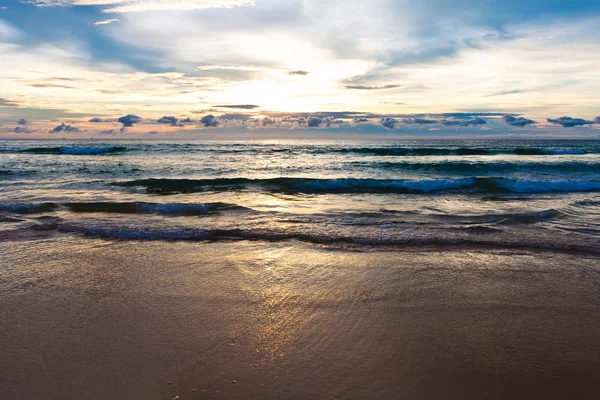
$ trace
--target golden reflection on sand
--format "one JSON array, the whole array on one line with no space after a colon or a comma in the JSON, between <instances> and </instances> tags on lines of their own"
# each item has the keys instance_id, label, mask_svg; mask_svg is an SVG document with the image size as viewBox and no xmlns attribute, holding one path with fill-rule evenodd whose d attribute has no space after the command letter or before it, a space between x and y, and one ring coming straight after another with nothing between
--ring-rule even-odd
<instances>
[{"instance_id":1,"label":"golden reflection on sand","mask_svg":"<svg viewBox=\"0 0 600 400\"><path fill-rule=\"evenodd\" d=\"M254 348L262 362L271 362L279 358L285 357L288 350L293 344L299 333L309 320L307 314L304 309L302 300L304 296L300 289L289 276L290 266L288 262L289 258L284 249L265 250L259 257L265 278L260 294L260 305L258 310L256 322L250 331Z\"/></svg>"}]
</instances>

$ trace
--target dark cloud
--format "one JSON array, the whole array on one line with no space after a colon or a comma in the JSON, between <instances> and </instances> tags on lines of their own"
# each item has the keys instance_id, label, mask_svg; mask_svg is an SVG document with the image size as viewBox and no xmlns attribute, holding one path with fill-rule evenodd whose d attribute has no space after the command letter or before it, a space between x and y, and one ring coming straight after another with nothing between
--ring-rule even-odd
<instances>
[{"instance_id":1,"label":"dark cloud","mask_svg":"<svg viewBox=\"0 0 600 400\"><path fill-rule=\"evenodd\" d=\"M78 132L81 130L80 129L64 123L60 124L62 125L57 126L50 131L52 133L63 132L61 131L68 132Z\"/></svg>"},{"instance_id":2,"label":"dark cloud","mask_svg":"<svg viewBox=\"0 0 600 400\"><path fill-rule=\"evenodd\" d=\"M396 125L400 123L400 121L394 118L390 117L383 117L380 122L383 127L387 129L395 129Z\"/></svg>"},{"instance_id":3,"label":"dark cloud","mask_svg":"<svg viewBox=\"0 0 600 400\"><path fill-rule=\"evenodd\" d=\"M22 125L27 125L28 123L28 121L26 119L22 118L18 120L17 123L17 124Z\"/></svg>"},{"instance_id":4,"label":"dark cloud","mask_svg":"<svg viewBox=\"0 0 600 400\"><path fill-rule=\"evenodd\" d=\"M223 121L226 120L232 121L235 120L246 121L250 120L252 116L247 114L239 113L230 113L228 114L224 114L219 116L219 120Z\"/></svg>"},{"instance_id":5,"label":"dark cloud","mask_svg":"<svg viewBox=\"0 0 600 400\"><path fill-rule=\"evenodd\" d=\"M511 90L493 93L485 96L483 97L492 97L508 95L513 94L517 94L521 93L526 92L525 90L515 89L516 90Z\"/></svg>"},{"instance_id":6,"label":"dark cloud","mask_svg":"<svg viewBox=\"0 0 600 400\"><path fill-rule=\"evenodd\" d=\"M388 84L390 85L376 86L356 85L346 85L345 87L346 89L361 90L377 90L390 89L397 88L401 87L401 85L393 84Z\"/></svg>"},{"instance_id":7,"label":"dark cloud","mask_svg":"<svg viewBox=\"0 0 600 400\"><path fill-rule=\"evenodd\" d=\"M219 125L220 123L219 119L214 116L215 115L210 114L205 116L199 121L199 122L205 126L203 127L215 127Z\"/></svg>"},{"instance_id":8,"label":"dark cloud","mask_svg":"<svg viewBox=\"0 0 600 400\"><path fill-rule=\"evenodd\" d=\"M172 116L163 116L163 117L159 119L156 121L157 123L166 124L176 127L177 126L184 126L182 122L181 124L178 119L176 117Z\"/></svg>"},{"instance_id":9,"label":"dark cloud","mask_svg":"<svg viewBox=\"0 0 600 400\"><path fill-rule=\"evenodd\" d=\"M298 70L296 71L289 71L288 73L291 75L296 75L305 76L310 74L310 72L302 70Z\"/></svg>"},{"instance_id":10,"label":"dark cloud","mask_svg":"<svg viewBox=\"0 0 600 400\"><path fill-rule=\"evenodd\" d=\"M435 119L431 119L418 117L410 117L402 120L402 122L406 123L407 124L418 124L420 125L440 123L440 121Z\"/></svg>"},{"instance_id":11,"label":"dark cloud","mask_svg":"<svg viewBox=\"0 0 600 400\"><path fill-rule=\"evenodd\" d=\"M141 118L137 116L132 114L128 114L128 115L118 118L117 122L118 122L124 125L123 126L120 131L124 131L126 127L132 127L135 123L139 123L141 120Z\"/></svg>"},{"instance_id":12,"label":"dark cloud","mask_svg":"<svg viewBox=\"0 0 600 400\"><path fill-rule=\"evenodd\" d=\"M502 117L502 118L508 125L518 127L524 127L531 124L535 124L537 122L523 117L515 117L510 115L506 115Z\"/></svg>"},{"instance_id":13,"label":"dark cloud","mask_svg":"<svg viewBox=\"0 0 600 400\"><path fill-rule=\"evenodd\" d=\"M487 121L482 118L478 117L473 117L475 118L465 119L455 119L443 120L439 122L445 126L457 126L466 127L472 125L474 126L479 125L483 125L487 124Z\"/></svg>"},{"instance_id":14,"label":"dark cloud","mask_svg":"<svg viewBox=\"0 0 600 400\"><path fill-rule=\"evenodd\" d=\"M19 107L19 103L15 102L16 101L9 100L5 98L0 97L0 107Z\"/></svg>"},{"instance_id":15,"label":"dark cloud","mask_svg":"<svg viewBox=\"0 0 600 400\"><path fill-rule=\"evenodd\" d=\"M371 121L367 118L354 118L353 121L355 123L363 123Z\"/></svg>"},{"instance_id":16,"label":"dark cloud","mask_svg":"<svg viewBox=\"0 0 600 400\"><path fill-rule=\"evenodd\" d=\"M268 126L279 125L280 121L281 120L277 119L271 118L267 116L257 121L259 122L263 125L261 126Z\"/></svg>"},{"instance_id":17,"label":"dark cloud","mask_svg":"<svg viewBox=\"0 0 600 400\"><path fill-rule=\"evenodd\" d=\"M259 105L247 104L242 104L238 105L216 105L212 107L219 108L224 108L243 109L255 109L260 107Z\"/></svg>"},{"instance_id":18,"label":"dark cloud","mask_svg":"<svg viewBox=\"0 0 600 400\"><path fill-rule=\"evenodd\" d=\"M94 123L111 122L110 120L105 120L98 117L95 117L91 119L87 122Z\"/></svg>"},{"instance_id":19,"label":"dark cloud","mask_svg":"<svg viewBox=\"0 0 600 400\"><path fill-rule=\"evenodd\" d=\"M308 119L307 127L318 127L323 123L324 119L317 117L312 117Z\"/></svg>"},{"instance_id":20,"label":"dark cloud","mask_svg":"<svg viewBox=\"0 0 600 400\"><path fill-rule=\"evenodd\" d=\"M305 126L309 128L330 127L336 125L344 123L342 120L336 119L332 116L323 117L313 116L307 117L309 118L300 117L296 119L290 118L289 117L284 120L282 118L282 122L286 122L296 124L299 126Z\"/></svg>"},{"instance_id":21,"label":"dark cloud","mask_svg":"<svg viewBox=\"0 0 600 400\"><path fill-rule=\"evenodd\" d=\"M75 87L67 85L54 84L50 83L35 83L33 84L29 84L29 86L39 88L56 88L71 89L75 89Z\"/></svg>"},{"instance_id":22,"label":"dark cloud","mask_svg":"<svg viewBox=\"0 0 600 400\"><path fill-rule=\"evenodd\" d=\"M191 120L191 118L189 117L187 117L183 119L179 122L184 123L192 123L195 121Z\"/></svg>"},{"instance_id":23,"label":"dark cloud","mask_svg":"<svg viewBox=\"0 0 600 400\"><path fill-rule=\"evenodd\" d=\"M591 121L578 118L567 117L565 116L566 117L562 117L555 119L551 119L549 118L546 120L550 123L556 124L560 125L564 127L572 127L588 125L599 123L596 121Z\"/></svg>"},{"instance_id":24,"label":"dark cloud","mask_svg":"<svg viewBox=\"0 0 600 400\"><path fill-rule=\"evenodd\" d=\"M18 126L13 129L14 134L15 133L31 133L36 131L34 130L29 130L28 128L20 126Z\"/></svg>"}]
</instances>

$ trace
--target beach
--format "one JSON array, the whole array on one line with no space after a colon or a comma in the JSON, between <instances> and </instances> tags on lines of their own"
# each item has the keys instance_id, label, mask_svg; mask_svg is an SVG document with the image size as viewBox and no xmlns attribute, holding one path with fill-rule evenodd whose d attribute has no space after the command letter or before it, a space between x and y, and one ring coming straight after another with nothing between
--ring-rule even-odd
<instances>
[{"instance_id":1,"label":"beach","mask_svg":"<svg viewBox=\"0 0 600 400\"><path fill-rule=\"evenodd\" d=\"M598 295L600 265L597 255L565 251L517 250L453 246L390 248L346 247L290 242L247 241L186 243L182 242L113 240L47 233L35 238L4 239L0 244L1 285L0 384L3 399L129 399L280 398L529 399L596 398L600 368L600 300Z\"/></svg>"},{"instance_id":2,"label":"beach","mask_svg":"<svg viewBox=\"0 0 600 400\"><path fill-rule=\"evenodd\" d=\"M0 0L0 400L600 400L600 34L600 0L543 1L379 0Z\"/></svg>"}]
</instances>

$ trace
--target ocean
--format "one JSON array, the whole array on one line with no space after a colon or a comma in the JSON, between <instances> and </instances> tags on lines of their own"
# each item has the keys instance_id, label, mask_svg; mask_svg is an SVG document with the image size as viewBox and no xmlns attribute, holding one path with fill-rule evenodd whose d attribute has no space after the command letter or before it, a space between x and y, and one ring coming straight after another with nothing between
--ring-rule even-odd
<instances>
[{"instance_id":1,"label":"ocean","mask_svg":"<svg viewBox=\"0 0 600 400\"><path fill-rule=\"evenodd\" d=\"M159 141L122 141L13 140L0 142L0 231L3 236L58 233L117 239L208 241L262 240L272 242L297 241L345 247L395 247L424 245L450 246L465 245L510 248L541 248L597 252L600 248L600 141L379 140L375 141L342 140L214 141L173 142Z\"/></svg>"}]
</instances>

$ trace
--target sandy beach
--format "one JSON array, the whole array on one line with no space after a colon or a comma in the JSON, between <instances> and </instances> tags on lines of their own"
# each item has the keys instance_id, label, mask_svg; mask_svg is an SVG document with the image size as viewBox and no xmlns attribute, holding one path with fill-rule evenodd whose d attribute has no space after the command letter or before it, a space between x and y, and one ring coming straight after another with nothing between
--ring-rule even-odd
<instances>
[{"instance_id":1,"label":"sandy beach","mask_svg":"<svg viewBox=\"0 0 600 400\"><path fill-rule=\"evenodd\" d=\"M596 399L600 374L600 265L598 256L572 253L465 248L343 249L298 243L235 242L223 243L192 243L137 241L111 241L70 236L0 242L0 317L3 322L0 332L0 392L3 399L250 399L392 399Z\"/></svg>"}]
</instances>

